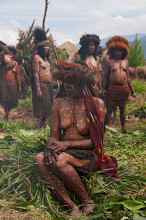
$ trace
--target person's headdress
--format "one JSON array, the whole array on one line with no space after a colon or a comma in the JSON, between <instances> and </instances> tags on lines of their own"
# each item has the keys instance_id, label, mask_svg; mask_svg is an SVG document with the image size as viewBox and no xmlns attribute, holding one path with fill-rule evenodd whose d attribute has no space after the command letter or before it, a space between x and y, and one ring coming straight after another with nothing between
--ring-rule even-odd
<instances>
[{"instance_id":1,"label":"person's headdress","mask_svg":"<svg viewBox=\"0 0 146 220\"><path fill-rule=\"evenodd\" d=\"M68 62L61 60L59 64L56 65L56 67L53 72L53 78L54 80L58 80L63 82L67 82L73 84L75 84L81 82L84 84L85 82L90 83L92 83L93 79L93 73L88 67L88 66L76 63L70 62Z\"/></svg>"},{"instance_id":2,"label":"person's headdress","mask_svg":"<svg viewBox=\"0 0 146 220\"><path fill-rule=\"evenodd\" d=\"M9 51L8 47L4 42L0 41L0 65L2 63L4 59L4 55L9 53Z\"/></svg>"},{"instance_id":3,"label":"person's headdress","mask_svg":"<svg viewBox=\"0 0 146 220\"><path fill-rule=\"evenodd\" d=\"M48 40L48 38L47 40L46 34L44 29L40 27L37 27L35 28L33 33L36 46L40 46L45 44L50 42Z\"/></svg>"},{"instance_id":4,"label":"person's headdress","mask_svg":"<svg viewBox=\"0 0 146 220\"><path fill-rule=\"evenodd\" d=\"M90 41L93 41L98 44L97 45L101 44L100 43L100 41L99 36L98 36L94 34L86 34L84 35L80 38L79 44L83 46L84 44Z\"/></svg>"},{"instance_id":5,"label":"person's headdress","mask_svg":"<svg viewBox=\"0 0 146 220\"><path fill-rule=\"evenodd\" d=\"M17 49L15 46L8 46L10 52L11 50L14 54L14 56L15 56L18 50Z\"/></svg>"},{"instance_id":6,"label":"person's headdress","mask_svg":"<svg viewBox=\"0 0 146 220\"><path fill-rule=\"evenodd\" d=\"M125 57L128 55L129 51L129 44L128 40L121 36L115 36L111 38L107 41L107 42L106 44L110 55L112 49L114 49L118 47L119 48L125 49L126 52Z\"/></svg>"}]
</instances>

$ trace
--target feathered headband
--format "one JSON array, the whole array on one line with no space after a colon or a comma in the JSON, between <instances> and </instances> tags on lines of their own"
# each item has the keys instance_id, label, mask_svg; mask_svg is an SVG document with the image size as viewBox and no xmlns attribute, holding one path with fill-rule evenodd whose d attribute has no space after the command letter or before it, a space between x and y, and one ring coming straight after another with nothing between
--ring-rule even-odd
<instances>
[{"instance_id":1,"label":"feathered headband","mask_svg":"<svg viewBox=\"0 0 146 220\"><path fill-rule=\"evenodd\" d=\"M36 27L34 30L33 34L34 36L35 44L38 46L43 45L47 43L49 43L48 38L47 40L46 34L44 29L40 27Z\"/></svg>"},{"instance_id":2,"label":"feathered headband","mask_svg":"<svg viewBox=\"0 0 146 220\"><path fill-rule=\"evenodd\" d=\"M94 34L86 34L84 35L80 38L79 44L83 46L86 42L93 41L97 43L98 46L100 43L100 41L99 36L98 36Z\"/></svg>"},{"instance_id":3,"label":"feathered headband","mask_svg":"<svg viewBox=\"0 0 146 220\"><path fill-rule=\"evenodd\" d=\"M126 56L128 55L129 51L129 44L128 40L121 36L115 36L113 37L108 40L106 45L107 45L109 52L110 54L111 49L118 48L116 47L121 48L126 50Z\"/></svg>"},{"instance_id":4,"label":"feathered headband","mask_svg":"<svg viewBox=\"0 0 146 220\"><path fill-rule=\"evenodd\" d=\"M61 60L59 64L56 65L56 67L53 72L53 79L69 83L74 84L81 82L83 83L87 82L88 83L92 83L93 79L93 74L94 74L88 67L88 66L83 65L75 63L69 62L68 62Z\"/></svg>"}]
</instances>

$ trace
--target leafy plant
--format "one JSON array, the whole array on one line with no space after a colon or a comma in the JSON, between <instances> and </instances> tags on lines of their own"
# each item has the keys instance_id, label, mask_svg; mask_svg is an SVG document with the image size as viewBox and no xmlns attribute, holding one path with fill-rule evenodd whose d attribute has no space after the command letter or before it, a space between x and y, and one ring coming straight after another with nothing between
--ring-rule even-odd
<instances>
[{"instance_id":1,"label":"leafy plant","mask_svg":"<svg viewBox=\"0 0 146 220\"><path fill-rule=\"evenodd\" d=\"M146 118L146 105L142 106L140 108L136 109L129 113L130 115L134 115L136 117L142 118Z\"/></svg>"},{"instance_id":2,"label":"leafy plant","mask_svg":"<svg viewBox=\"0 0 146 220\"><path fill-rule=\"evenodd\" d=\"M129 51L128 61L130 66L136 67L137 66L143 66L144 64L144 53L142 49L142 47L140 43L140 40L137 39L137 33L135 39L130 46Z\"/></svg>"}]
</instances>

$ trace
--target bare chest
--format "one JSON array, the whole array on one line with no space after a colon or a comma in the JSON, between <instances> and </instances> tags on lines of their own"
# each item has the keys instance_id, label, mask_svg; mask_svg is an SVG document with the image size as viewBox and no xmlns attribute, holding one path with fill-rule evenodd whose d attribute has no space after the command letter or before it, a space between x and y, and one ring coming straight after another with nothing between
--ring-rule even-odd
<instances>
[{"instance_id":1,"label":"bare chest","mask_svg":"<svg viewBox=\"0 0 146 220\"><path fill-rule=\"evenodd\" d=\"M86 58L85 61L89 68L93 69L98 68L98 60L94 60L96 59L92 56L90 56Z\"/></svg>"},{"instance_id":2,"label":"bare chest","mask_svg":"<svg viewBox=\"0 0 146 220\"><path fill-rule=\"evenodd\" d=\"M69 130L67 131L72 132L76 131L76 132L81 134L85 134L89 133L89 130L88 125L86 119L86 113L84 103L65 103L65 105L61 107L59 111L60 111L60 128L63 130Z\"/></svg>"}]
</instances>

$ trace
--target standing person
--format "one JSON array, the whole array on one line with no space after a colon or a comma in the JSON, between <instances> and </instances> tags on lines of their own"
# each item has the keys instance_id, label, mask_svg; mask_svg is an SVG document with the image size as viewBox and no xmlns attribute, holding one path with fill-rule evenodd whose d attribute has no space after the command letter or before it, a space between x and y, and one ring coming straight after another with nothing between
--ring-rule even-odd
<instances>
[{"instance_id":1,"label":"standing person","mask_svg":"<svg viewBox=\"0 0 146 220\"><path fill-rule=\"evenodd\" d=\"M104 105L103 101L96 97L92 97L92 89L91 85L93 80L93 73L89 71L88 66L73 63L69 63L62 61L56 68L53 74L53 78L63 82L59 92L54 101L52 106L51 123L51 132L47 147L45 152L41 152L36 155L35 154L34 163L40 177L51 185L56 193L63 203L69 207L73 216L82 215L77 206L70 198L66 189L68 188L77 195L83 204L82 213L87 214L92 211L95 205L86 191L79 175L88 175L92 172L100 169L101 170L108 175L118 179L116 159L112 157L107 157L103 152L104 124Z\"/></svg>"},{"instance_id":2,"label":"standing person","mask_svg":"<svg viewBox=\"0 0 146 220\"><path fill-rule=\"evenodd\" d=\"M25 71L25 69L23 65L24 64L24 60L19 58L17 58L16 61L18 64L18 69L20 76L21 86L22 92L20 98L24 99L25 98L26 98L27 91L29 83L29 81L27 75Z\"/></svg>"},{"instance_id":3,"label":"standing person","mask_svg":"<svg viewBox=\"0 0 146 220\"><path fill-rule=\"evenodd\" d=\"M101 73L100 75L101 67L99 57L97 56L98 52L98 47L100 43L100 41L99 36L98 36L94 34L85 34L80 38L80 42L78 43L82 46L81 47L78 52L76 56L75 57L75 61L82 61L86 63L91 70L94 70L95 74L94 79L94 84L95 88L98 88L100 92L101 90Z\"/></svg>"},{"instance_id":4,"label":"standing person","mask_svg":"<svg viewBox=\"0 0 146 220\"><path fill-rule=\"evenodd\" d=\"M21 86L20 77L18 69L18 63L16 63L15 67L11 70L7 72L5 76L1 82L1 105L3 106L5 113L5 119L8 120L9 120L9 116L10 110L16 107L17 107L18 103L18 93L21 94ZM17 50L15 47L11 46L9 46L9 55L11 56L11 60L14 61L15 61L15 57L17 52Z\"/></svg>"},{"instance_id":5,"label":"standing person","mask_svg":"<svg viewBox=\"0 0 146 220\"><path fill-rule=\"evenodd\" d=\"M131 79L130 79L128 62L126 59L127 56L129 51L129 44L127 40L123 37L119 36L115 36L111 38L110 38L107 43L109 57L106 61L106 64L104 69L105 85L105 91L107 91L107 112L105 116L105 125L108 125L111 118L111 114L113 110L114 112L118 106L120 110L120 119L123 132L125 129L125 106L126 102L128 99L130 91L132 96L135 96L134 91L131 84Z\"/></svg>"},{"instance_id":6,"label":"standing person","mask_svg":"<svg viewBox=\"0 0 146 220\"><path fill-rule=\"evenodd\" d=\"M32 74L31 78L32 94L32 100L33 104L34 116L36 119L36 124L35 128L38 129L42 127L45 127L45 124L46 118L50 116L51 112L51 108L53 100L53 90L52 86L50 69L50 65L47 60L49 56L49 42L47 39L45 32L42 28L37 27L34 31L34 36L36 47L37 48L34 54L33 55L31 64Z\"/></svg>"}]
</instances>

